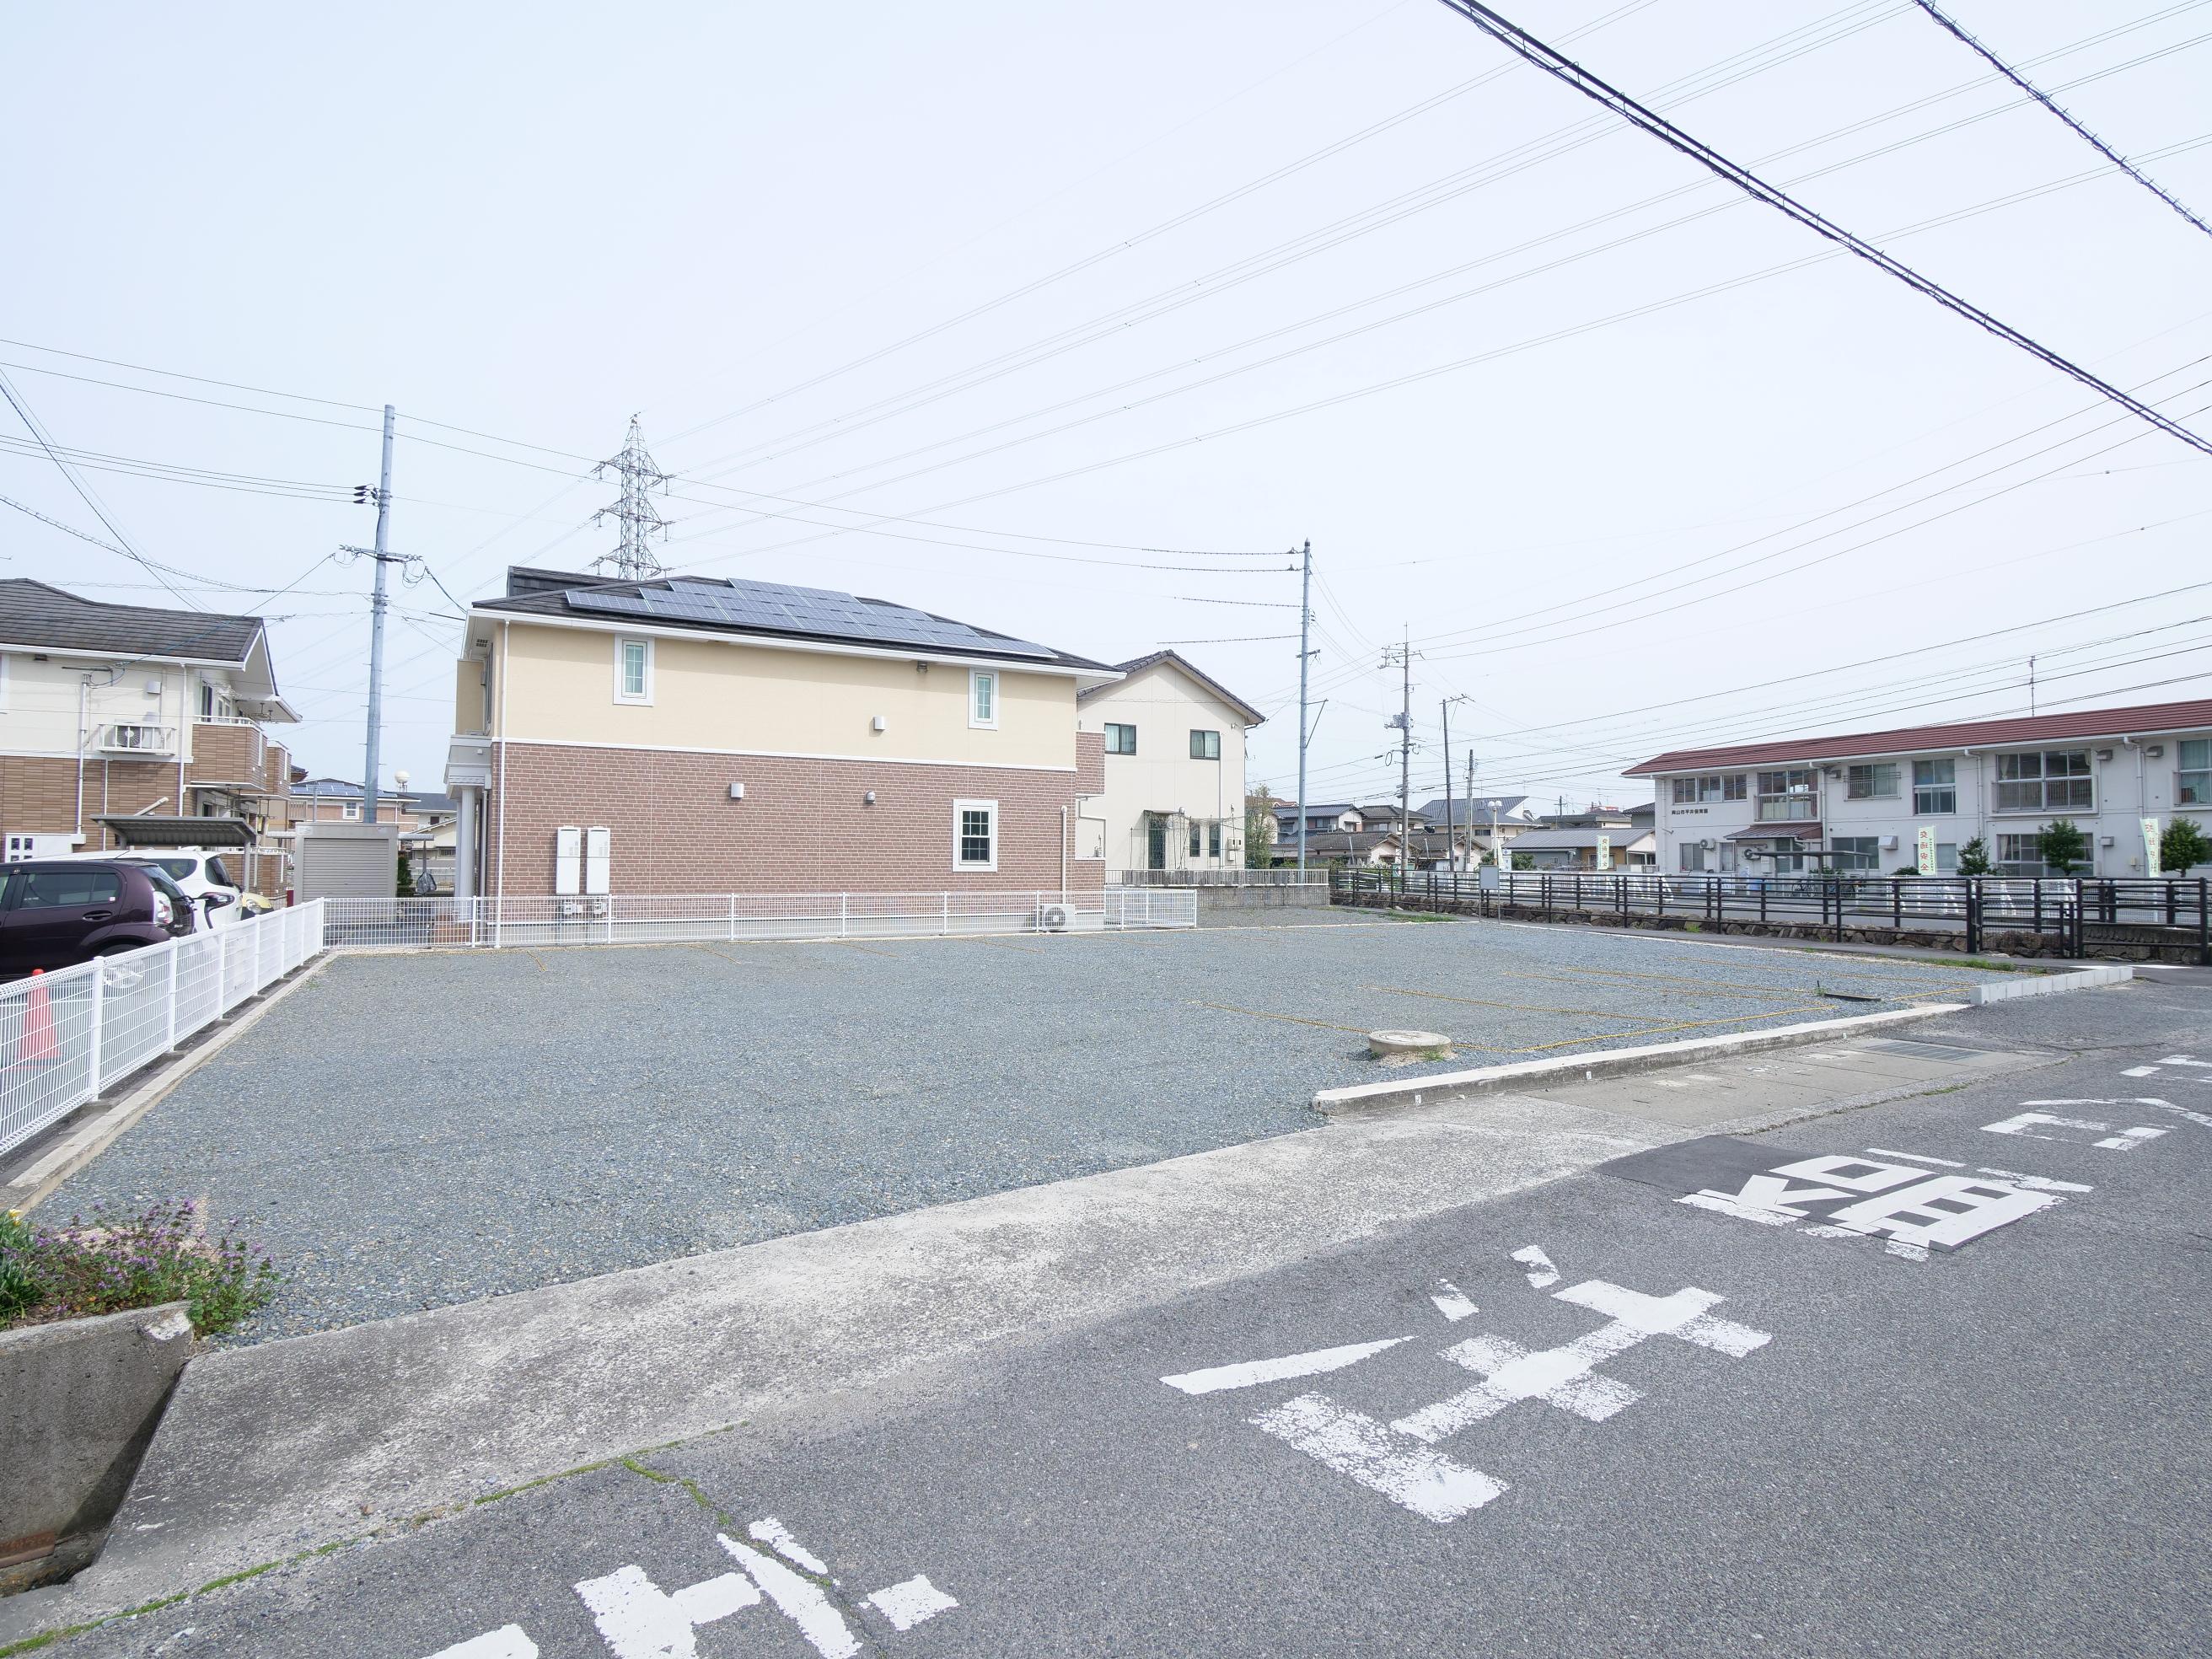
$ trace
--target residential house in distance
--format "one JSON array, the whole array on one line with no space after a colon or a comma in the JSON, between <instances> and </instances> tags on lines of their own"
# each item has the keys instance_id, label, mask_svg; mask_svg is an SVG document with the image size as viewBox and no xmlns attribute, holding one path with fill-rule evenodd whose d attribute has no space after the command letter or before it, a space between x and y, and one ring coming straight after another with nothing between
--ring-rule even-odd
<instances>
[{"instance_id":1,"label":"residential house in distance","mask_svg":"<svg viewBox=\"0 0 2212 1659\"><path fill-rule=\"evenodd\" d=\"M286 820L291 769L288 751L264 729L298 720L277 692L263 618L94 602L33 579L0 580L0 830L8 860L131 847L189 846L238 848L243 879L256 890L274 895L286 884L279 836Z\"/></svg>"},{"instance_id":2,"label":"residential house in distance","mask_svg":"<svg viewBox=\"0 0 2212 1659\"><path fill-rule=\"evenodd\" d=\"M463 895L973 890L1097 892L1105 866L1075 846L1079 798L1103 793L1102 734L1078 732L1078 693L1118 678L1118 671L1076 655L883 600L767 582L676 576L614 584L583 574L513 568L504 597L471 605L456 680L456 723L445 779L456 803L456 891Z\"/></svg>"},{"instance_id":3,"label":"residential house in distance","mask_svg":"<svg viewBox=\"0 0 2212 1659\"><path fill-rule=\"evenodd\" d=\"M1079 731L1086 744L1095 733L1103 749L1104 790L1085 804L1082 814L1085 853L1095 848L1111 872L1235 869L1243 867L1246 733L1265 720L1258 711L1171 649L1113 665L1120 678L1078 692Z\"/></svg>"},{"instance_id":4,"label":"residential house in distance","mask_svg":"<svg viewBox=\"0 0 2212 1659\"><path fill-rule=\"evenodd\" d=\"M1648 869L1656 863L1656 836L1650 829L1638 827L1624 814L1562 815L1602 818L1602 822L1569 826L1545 825L1523 831L1511 841L1508 848L1516 869L1583 871Z\"/></svg>"},{"instance_id":5,"label":"residential house in distance","mask_svg":"<svg viewBox=\"0 0 2212 1659\"><path fill-rule=\"evenodd\" d=\"M1305 808L1303 812L1308 837L1324 833L1357 833L1367 829L1358 808L1349 803L1319 803ZM1301 811L1297 803L1285 803L1275 808L1277 848L1294 848L1298 837Z\"/></svg>"},{"instance_id":6,"label":"residential house in distance","mask_svg":"<svg viewBox=\"0 0 2212 1659\"><path fill-rule=\"evenodd\" d=\"M2212 833L2212 699L1668 751L1630 770L1656 783L1658 860L1668 871L1801 870L1810 867L1884 872L1915 863L1919 830L1931 830L1937 872L1955 871L1960 847L1979 838L2000 873L2025 877L2050 874L2036 846L2039 830L2054 819L2075 823L2088 839L2091 868L2074 873L2137 877L2147 872L2145 823L2185 816Z\"/></svg>"},{"instance_id":7,"label":"residential house in distance","mask_svg":"<svg viewBox=\"0 0 2212 1659\"><path fill-rule=\"evenodd\" d=\"M1449 813L1453 828L1468 830L1488 844L1494 836L1498 842L1510 841L1537 822L1528 808L1528 797L1522 795L1476 793L1472 799L1455 793L1452 798L1438 797L1421 805L1416 814L1432 829L1443 829Z\"/></svg>"}]
</instances>

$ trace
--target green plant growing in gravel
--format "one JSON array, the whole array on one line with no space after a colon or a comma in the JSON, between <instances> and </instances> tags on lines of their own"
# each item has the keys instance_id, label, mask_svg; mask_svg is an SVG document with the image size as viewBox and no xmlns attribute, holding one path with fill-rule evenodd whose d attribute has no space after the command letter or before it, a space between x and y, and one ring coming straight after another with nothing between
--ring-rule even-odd
<instances>
[{"instance_id":1,"label":"green plant growing in gravel","mask_svg":"<svg viewBox=\"0 0 2212 1659\"><path fill-rule=\"evenodd\" d=\"M58 1228L33 1227L11 1213L0 1226L0 1328L119 1312L181 1300L198 1334L216 1334L231 1329L269 1300L281 1279L270 1259L228 1235L210 1240L204 1235L196 1203L182 1200L153 1205L141 1213L110 1214L99 1206Z\"/></svg>"},{"instance_id":2,"label":"green plant growing in gravel","mask_svg":"<svg viewBox=\"0 0 2212 1659\"><path fill-rule=\"evenodd\" d=\"M2185 872L2197 866L2212 861L2212 842L2192 821L2177 817L2166 827L2160 842L2160 868L2169 875Z\"/></svg>"}]
</instances>

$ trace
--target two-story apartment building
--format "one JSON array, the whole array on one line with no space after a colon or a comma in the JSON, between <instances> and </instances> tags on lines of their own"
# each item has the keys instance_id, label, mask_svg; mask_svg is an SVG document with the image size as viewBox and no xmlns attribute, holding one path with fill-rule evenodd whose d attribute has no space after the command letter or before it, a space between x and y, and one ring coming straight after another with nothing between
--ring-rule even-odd
<instances>
[{"instance_id":1,"label":"two-story apartment building","mask_svg":"<svg viewBox=\"0 0 2212 1659\"><path fill-rule=\"evenodd\" d=\"M280 891L284 877L271 837L284 826L291 769L288 753L263 728L298 719L276 692L264 619L89 601L35 579L0 580L0 832L9 860L125 845L233 845L246 850L245 878L262 892Z\"/></svg>"},{"instance_id":2,"label":"two-story apartment building","mask_svg":"<svg viewBox=\"0 0 2212 1659\"><path fill-rule=\"evenodd\" d=\"M2021 876L2047 874L2035 841L2044 824L2063 819L2083 830L2090 847L2090 874L2129 877L2147 871L2145 822L2185 815L2212 833L2212 699L1672 751L1632 768L1628 776L1652 778L1656 787L1656 864L1668 872L1795 871L1813 867L1885 872L1915 864L1921 830L1930 831L1936 872L1955 871L1960 848L1978 838L2000 873Z\"/></svg>"},{"instance_id":3,"label":"two-story apartment building","mask_svg":"<svg viewBox=\"0 0 2212 1659\"><path fill-rule=\"evenodd\" d=\"M456 725L445 781L456 802L454 890L462 894L532 896L576 890L573 846L584 846L584 892L648 893L1099 890L1104 866L1075 845L1078 798L1103 791L1099 735L1078 736L1078 693L1118 678L1106 665L887 601L780 584L678 576L627 583L520 568L510 571L506 596L471 605L456 686Z\"/></svg>"},{"instance_id":4,"label":"two-story apartment building","mask_svg":"<svg viewBox=\"0 0 2212 1659\"><path fill-rule=\"evenodd\" d=\"M1171 649L1114 665L1121 678L1079 693L1078 724L1086 740L1096 733L1103 750L1104 790L1084 807L1084 832L1113 872L1241 868L1243 863L1246 735L1264 716Z\"/></svg>"}]
</instances>

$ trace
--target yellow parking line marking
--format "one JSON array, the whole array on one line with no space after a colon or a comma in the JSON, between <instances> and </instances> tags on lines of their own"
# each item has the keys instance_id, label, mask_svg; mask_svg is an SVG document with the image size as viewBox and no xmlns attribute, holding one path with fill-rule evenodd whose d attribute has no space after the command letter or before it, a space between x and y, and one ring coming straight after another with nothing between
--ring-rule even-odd
<instances>
[{"instance_id":1,"label":"yellow parking line marking","mask_svg":"<svg viewBox=\"0 0 2212 1659\"><path fill-rule=\"evenodd\" d=\"M1364 1036L1368 1034L1364 1028L1350 1027L1308 1018L1199 1001L1194 1001L1190 1005L1217 1011L1234 1012L1252 1017L1297 1024L1339 1031L1349 1032Z\"/></svg>"}]
</instances>

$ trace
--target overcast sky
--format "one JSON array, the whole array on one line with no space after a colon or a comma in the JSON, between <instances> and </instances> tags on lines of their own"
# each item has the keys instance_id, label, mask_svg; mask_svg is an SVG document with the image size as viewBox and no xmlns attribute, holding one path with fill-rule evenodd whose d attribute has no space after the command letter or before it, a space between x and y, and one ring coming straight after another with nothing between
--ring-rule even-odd
<instances>
[{"instance_id":1,"label":"overcast sky","mask_svg":"<svg viewBox=\"0 0 2212 1659\"><path fill-rule=\"evenodd\" d=\"M2041 709L2206 696L2212 666L2212 471L2192 449L1726 186L1508 53L1435 0L897 5L13 8L6 72L16 157L0 190L13 254L0 271L0 362L56 441L101 460L82 472L118 528L203 608L269 613L297 759L320 775L361 774L368 568L316 560L373 533L373 513L339 498L376 475L378 405L401 410L392 538L463 600L497 593L509 562L580 569L614 543L588 516L616 492L583 475L638 412L672 487L670 567L867 592L1113 661L1171 643L1270 714L1253 741L1253 781L1295 782L1297 596L1287 559L1226 556L1314 544L1316 580L1315 799L1395 795L1382 646L1412 633L1416 799L1441 789L1440 700L1451 696L1454 768L1476 755L1478 791L1629 802L1621 767L1668 746L2027 711L2031 653ZM2060 354L2211 433L2212 241L2012 89L1908 0L1516 0L1507 14L1704 140ZM1958 0L1954 15L2203 216L2212 219L2212 3ZM404 586L389 641L385 766L440 787L459 628L436 586ZM3 509L3 568L112 601L175 603L143 566ZM0 410L0 495L106 539L90 507Z\"/></svg>"}]
</instances>

